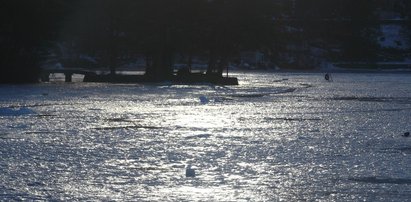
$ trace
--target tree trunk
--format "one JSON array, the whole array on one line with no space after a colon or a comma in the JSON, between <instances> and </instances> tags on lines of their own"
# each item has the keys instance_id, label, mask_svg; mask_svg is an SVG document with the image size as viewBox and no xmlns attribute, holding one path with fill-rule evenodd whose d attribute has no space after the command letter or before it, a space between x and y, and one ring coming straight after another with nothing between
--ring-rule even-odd
<instances>
[{"instance_id":1,"label":"tree trunk","mask_svg":"<svg viewBox=\"0 0 411 202\"><path fill-rule=\"evenodd\" d=\"M216 57L215 52L214 50L210 50L209 61L209 62L206 74L209 75L211 75L215 73L216 63Z\"/></svg>"},{"instance_id":2,"label":"tree trunk","mask_svg":"<svg viewBox=\"0 0 411 202\"><path fill-rule=\"evenodd\" d=\"M187 64L189 72L193 71L192 70L192 51L189 51L188 59Z\"/></svg>"}]
</instances>

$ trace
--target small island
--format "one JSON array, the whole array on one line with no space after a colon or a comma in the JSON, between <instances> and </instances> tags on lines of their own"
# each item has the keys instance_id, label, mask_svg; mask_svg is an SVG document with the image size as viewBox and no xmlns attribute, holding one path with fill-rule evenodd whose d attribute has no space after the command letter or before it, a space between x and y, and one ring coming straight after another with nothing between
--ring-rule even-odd
<instances>
[{"instance_id":1,"label":"small island","mask_svg":"<svg viewBox=\"0 0 411 202\"><path fill-rule=\"evenodd\" d=\"M204 84L227 85L238 85L238 79L234 77L225 77L217 74L211 75L203 73L183 73L182 75L180 71L176 73L164 78L158 78L147 75L137 75L105 74L100 75L93 73L85 74L83 82L98 82L121 83L145 83L166 82L170 82L174 84Z\"/></svg>"}]
</instances>

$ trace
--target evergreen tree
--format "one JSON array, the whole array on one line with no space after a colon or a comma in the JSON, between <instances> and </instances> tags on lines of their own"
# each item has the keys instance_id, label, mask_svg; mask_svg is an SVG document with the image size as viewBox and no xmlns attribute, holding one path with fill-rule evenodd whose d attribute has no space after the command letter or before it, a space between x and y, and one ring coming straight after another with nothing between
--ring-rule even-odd
<instances>
[{"instance_id":1,"label":"evergreen tree","mask_svg":"<svg viewBox=\"0 0 411 202\"><path fill-rule=\"evenodd\" d=\"M210 2L208 8L210 12L207 25L208 29L206 40L208 42L209 58L209 65L207 73L221 75L223 69L226 65L230 56L237 55L242 50L260 50L266 48L271 48L274 35L274 25L272 19L274 12L274 6L273 1L265 0L256 1L246 0L216 0Z\"/></svg>"},{"instance_id":2,"label":"evergreen tree","mask_svg":"<svg viewBox=\"0 0 411 202\"><path fill-rule=\"evenodd\" d=\"M350 61L364 61L362 60L374 61L376 56L377 46L376 39L376 35L378 32L378 17L376 11L376 3L372 0L344 0L342 9L343 8L342 12L344 16L349 20L343 21L341 29L343 31L341 37L342 46L344 51L344 58Z\"/></svg>"},{"instance_id":3,"label":"evergreen tree","mask_svg":"<svg viewBox=\"0 0 411 202\"><path fill-rule=\"evenodd\" d=\"M287 7L292 10L288 12L289 17L287 22L283 26L290 26L295 30L290 32L290 35L286 32L288 39L283 42L285 46L290 43L299 44L300 48L318 47L330 51L330 47L337 46L341 49L341 55L335 56L329 51L328 56L331 59L353 61L365 61L363 60L374 61L378 47L377 46L376 36L378 33L378 23L377 6L375 0L335 0L331 1L327 0L296 0ZM308 52L301 52L305 55L311 54Z\"/></svg>"},{"instance_id":4,"label":"evergreen tree","mask_svg":"<svg viewBox=\"0 0 411 202\"><path fill-rule=\"evenodd\" d=\"M0 61L0 83L17 83L36 82L38 79L39 67L47 42L56 37L61 15L63 2L58 0L41 0L37 1L23 0L15 0L11 1L3 0L0 3L0 57L2 58Z\"/></svg>"}]
</instances>

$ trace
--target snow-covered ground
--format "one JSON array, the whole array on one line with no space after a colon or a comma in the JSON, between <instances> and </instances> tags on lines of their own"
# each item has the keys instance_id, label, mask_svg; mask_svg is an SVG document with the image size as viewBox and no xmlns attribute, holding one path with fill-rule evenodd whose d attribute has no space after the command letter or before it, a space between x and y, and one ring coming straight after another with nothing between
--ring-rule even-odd
<instances>
[{"instance_id":1,"label":"snow-covered ground","mask_svg":"<svg viewBox=\"0 0 411 202\"><path fill-rule=\"evenodd\" d=\"M282 201L314 200L335 201L408 201L411 197L411 137L401 137L404 132L411 131L411 74L361 74L339 73L332 74L333 82L327 82L321 73L234 73L240 79L240 85L227 87L208 85L199 86L151 85L126 85L75 83L49 83L33 85L0 85L0 200L78 200L85 201L108 200L131 201ZM191 165L196 177L185 177L186 165Z\"/></svg>"}]
</instances>

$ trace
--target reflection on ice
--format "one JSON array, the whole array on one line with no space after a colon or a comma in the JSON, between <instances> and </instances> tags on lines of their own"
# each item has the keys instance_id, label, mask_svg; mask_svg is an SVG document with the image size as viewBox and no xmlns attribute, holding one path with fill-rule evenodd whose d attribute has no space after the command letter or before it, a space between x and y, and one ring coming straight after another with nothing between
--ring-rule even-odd
<instances>
[{"instance_id":1,"label":"reflection on ice","mask_svg":"<svg viewBox=\"0 0 411 202\"><path fill-rule=\"evenodd\" d=\"M7 183L0 185L0 198L4 200L58 200L181 201L296 201L300 200L349 201L383 201L392 200L405 201L410 198L410 139L400 135L410 130L411 86L409 75L389 75L381 76L369 75L333 74L334 82L325 82L322 74L256 74L239 74L241 85L232 87L210 86L136 85L91 84L75 83L71 85L59 84L44 84L31 86L30 91L19 89L0 88L0 125L0 156L0 180ZM25 106L34 113L24 115L8 115L5 110L19 110L8 106ZM186 164L192 164L196 177L186 177ZM367 77L372 77L375 83L369 83ZM399 86L397 79L404 81Z\"/></svg>"}]
</instances>

